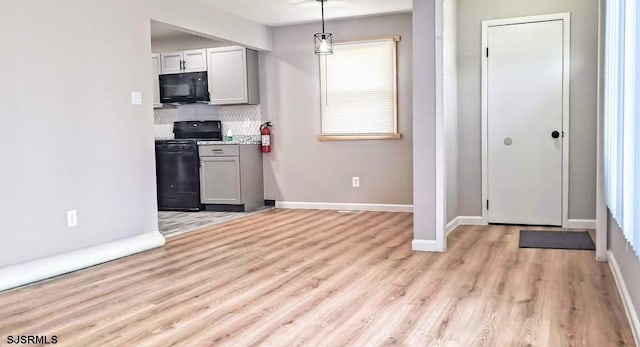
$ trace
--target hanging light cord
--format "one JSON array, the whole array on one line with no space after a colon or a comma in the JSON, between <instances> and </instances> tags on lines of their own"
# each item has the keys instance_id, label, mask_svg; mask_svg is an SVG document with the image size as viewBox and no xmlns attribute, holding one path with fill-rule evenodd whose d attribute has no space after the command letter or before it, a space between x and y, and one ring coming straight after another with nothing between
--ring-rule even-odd
<instances>
[{"instance_id":1,"label":"hanging light cord","mask_svg":"<svg viewBox=\"0 0 640 347\"><path fill-rule=\"evenodd\" d=\"M324 2L327 0L321 0L321 5L322 21L322 33L326 32L325 31L324 14Z\"/></svg>"},{"instance_id":2,"label":"hanging light cord","mask_svg":"<svg viewBox=\"0 0 640 347\"><path fill-rule=\"evenodd\" d=\"M328 106L328 64L328 60L326 55L324 56L325 60L325 94L325 98L326 106ZM324 2L325 0L321 1L322 22L322 32L325 33L324 9Z\"/></svg>"},{"instance_id":3,"label":"hanging light cord","mask_svg":"<svg viewBox=\"0 0 640 347\"><path fill-rule=\"evenodd\" d=\"M324 70L325 76L325 106L328 106L328 62L326 54L324 57L325 61L325 72ZM320 0L321 4L322 23L322 27L323 39L325 38L325 34L324 36L325 31L324 12L324 2L327 0Z\"/></svg>"}]
</instances>

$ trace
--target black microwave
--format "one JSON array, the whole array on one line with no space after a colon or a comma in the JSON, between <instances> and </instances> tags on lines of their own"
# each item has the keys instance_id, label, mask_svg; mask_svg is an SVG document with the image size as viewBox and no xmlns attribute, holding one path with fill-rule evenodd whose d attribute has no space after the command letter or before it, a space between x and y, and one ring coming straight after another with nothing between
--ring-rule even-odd
<instances>
[{"instance_id":1,"label":"black microwave","mask_svg":"<svg viewBox=\"0 0 640 347\"><path fill-rule=\"evenodd\" d=\"M202 72L183 73L173 74L164 74L159 76L160 95L161 103L184 103L207 102L209 101L208 83L207 72Z\"/></svg>"}]
</instances>

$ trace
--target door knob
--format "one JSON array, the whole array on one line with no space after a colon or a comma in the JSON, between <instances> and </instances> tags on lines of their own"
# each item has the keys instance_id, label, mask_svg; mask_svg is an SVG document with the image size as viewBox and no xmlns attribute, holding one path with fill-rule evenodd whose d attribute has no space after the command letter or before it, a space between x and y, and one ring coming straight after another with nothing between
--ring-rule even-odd
<instances>
[{"instance_id":1,"label":"door knob","mask_svg":"<svg viewBox=\"0 0 640 347\"><path fill-rule=\"evenodd\" d=\"M551 134L551 136L555 139L559 138L560 137L560 133L556 130L554 130Z\"/></svg>"}]
</instances>

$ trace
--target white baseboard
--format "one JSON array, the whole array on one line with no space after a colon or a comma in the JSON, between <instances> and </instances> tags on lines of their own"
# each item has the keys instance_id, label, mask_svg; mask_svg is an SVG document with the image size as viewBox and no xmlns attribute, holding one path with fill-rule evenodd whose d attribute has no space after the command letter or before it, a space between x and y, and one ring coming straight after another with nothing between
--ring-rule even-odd
<instances>
[{"instance_id":1,"label":"white baseboard","mask_svg":"<svg viewBox=\"0 0 640 347\"><path fill-rule=\"evenodd\" d=\"M632 330L636 345L640 347L640 322L638 314L634 306L624 279L621 272L614 254L610 251L608 251L608 261L620 295Z\"/></svg>"},{"instance_id":2,"label":"white baseboard","mask_svg":"<svg viewBox=\"0 0 640 347\"><path fill-rule=\"evenodd\" d=\"M276 201L276 208L293 209L307 209L330 210L361 211L371 211L394 212L405 212L409 213L413 212L413 205L387 204L348 203L336 203L314 202L300 202L280 201Z\"/></svg>"},{"instance_id":3,"label":"white baseboard","mask_svg":"<svg viewBox=\"0 0 640 347\"><path fill-rule=\"evenodd\" d=\"M42 258L18 264L0 267L0 291L9 289L60 275L95 265L164 245L166 239L158 232L152 232L95 246Z\"/></svg>"},{"instance_id":4,"label":"white baseboard","mask_svg":"<svg viewBox=\"0 0 640 347\"><path fill-rule=\"evenodd\" d=\"M412 242L412 249L413 251L436 252L442 252L446 251L446 249L442 249L437 243L435 240L424 240L414 239Z\"/></svg>"},{"instance_id":5,"label":"white baseboard","mask_svg":"<svg viewBox=\"0 0 640 347\"><path fill-rule=\"evenodd\" d=\"M564 227L567 228L577 228L592 229L596 229L596 220L574 219L569 219Z\"/></svg>"},{"instance_id":6,"label":"white baseboard","mask_svg":"<svg viewBox=\"0 0 640 347\"><path fill-rule=\"evenodd\" d=\"M446 235L455 230L458 226L467 225L488 225L486 221L480 216L458 216L448 223L446 227Z\"/></svg>"},{"instance_id":7,"label":"white baseboard","mask_svg":"<svg viewBox=\"0 0 640 347\"><path fill-rule=\"evenodd\" d=\"M460 225L460 218L458 217L456 217L448 223L447 222L445 234L447 236Z\"/></svg>"},{"instance_id":8,"label":"white baseboard","mask_svg":"<svg viewBox=\"0 0 640 347\"><path fill-rule=\"evenodd\" d=\"M460 216L456 218L460 219L459 220L459 225L488 225L487 221L481 216Z\"/></svg>"},{"instance_id":9,"label":"white baseboard","mask_svg":"<svg viewBox=\"0 0 640 347\"><path fill-rule=\"evenodd\" d=\"M458 216L448 224L457 226L462 225L488 225L488 222L481 216ZM574 228L595 229L596 225L596 220L576 219L571 219L562 227L569 228Z\"/></svg>"}]
</instances>

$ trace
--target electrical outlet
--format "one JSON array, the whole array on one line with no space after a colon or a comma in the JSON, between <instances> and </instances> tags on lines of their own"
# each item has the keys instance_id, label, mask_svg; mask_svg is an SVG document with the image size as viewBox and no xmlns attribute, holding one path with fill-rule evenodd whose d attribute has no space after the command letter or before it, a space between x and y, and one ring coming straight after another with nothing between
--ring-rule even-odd
<instances>
[{"instance_id":1,"label":"electrical outlet","mask_svg":"<svg viewBox=\"0 0 640 347\"><path fill-rule=\"evenodd\" d=\"M76 227L78 224L77 214L77 210L72 210L67 212L67 223L68 227Z\"/></svg>"},{"instance_id":2,"label":"electrical outlet","mask_svg":"<svg viewBox=\"0 0 640 347\"><path fill-rule=\"evenodd\" d=\"M360 177L352 177L352 187L355 188L361 187L360 186Z\"/></svg>"}]
</instances>

